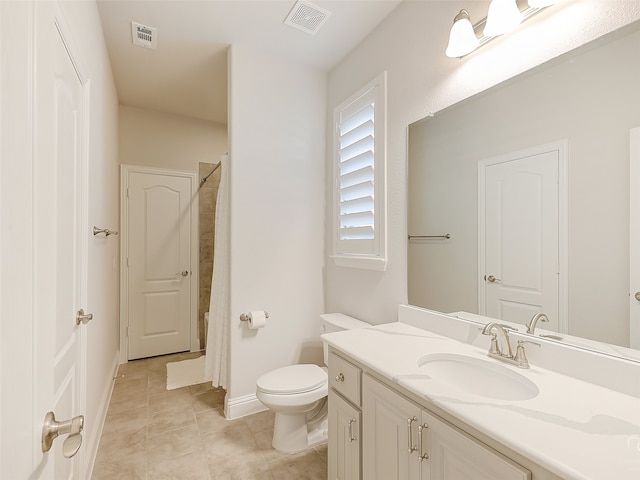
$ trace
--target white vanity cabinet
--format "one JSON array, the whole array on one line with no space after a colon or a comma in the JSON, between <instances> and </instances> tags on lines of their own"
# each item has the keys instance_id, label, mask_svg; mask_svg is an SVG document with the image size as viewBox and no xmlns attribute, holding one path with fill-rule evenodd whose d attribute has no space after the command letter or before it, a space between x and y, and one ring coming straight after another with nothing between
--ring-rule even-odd
<instances>
[{"instance_id":1,"label":"white vanity cabinet","mask_svg":"<svg viewBox=\"0 0 640 480\"><path fill-rule=\"evenodd\" d=\"M328 443L328 480L360 480L362 463L361 456L362 423L361 404L361 369L331 352L329 359L329 366L328 423L329 434Z\"/></svg>"},{"instance_id":2,"label":"white vanity cabinet","mask_svg":"<svg viewBox=\"0 0 640 480\"><path fill-rule=\"evenodd\" d=\"M363 380L363 399L362 406L363 426L362 437L363 473L366 480L530 480L532 475L529 471L449 424L441 420L395 391L365 373Z\"/></svg>"}]
</instances>

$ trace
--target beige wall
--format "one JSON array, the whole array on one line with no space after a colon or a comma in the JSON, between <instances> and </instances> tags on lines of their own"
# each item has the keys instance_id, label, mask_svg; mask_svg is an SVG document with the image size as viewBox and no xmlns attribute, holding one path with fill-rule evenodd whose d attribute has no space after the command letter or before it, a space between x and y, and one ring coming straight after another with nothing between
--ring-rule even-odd
<instances>
[{"instance_id":1,"label":"beige wall","mask_svg":"<svg viewBox=\"0 0 640 480\"><path fill-rule=\"evenodd\" d=\"M323 262L324 152L324 129L326 73L289 63L234 44L230 52L229 128L230 132L229 191L231 209L230 306L230 384L227 395L227 413L235 417L266 408L255 398L256 379L263 373L290 364L322 361L320 315L323 311L322 266ZM251 331L239 320L240 314L253 310L266 310L270 316L265 328Z\"/></svg>"},{"instance_id":2,"label":"beige wall","mask_svg":"<svg viewBox=\"0 0 640 480\"><path fill-rule=\"evenodd\" d=\"M222 155L227 152L227 129L225 125L181 116L121 105L119 109L120 163L125 164L177 170L198 173L198 163L217 163Z\"/></svg>"}]
</instances>

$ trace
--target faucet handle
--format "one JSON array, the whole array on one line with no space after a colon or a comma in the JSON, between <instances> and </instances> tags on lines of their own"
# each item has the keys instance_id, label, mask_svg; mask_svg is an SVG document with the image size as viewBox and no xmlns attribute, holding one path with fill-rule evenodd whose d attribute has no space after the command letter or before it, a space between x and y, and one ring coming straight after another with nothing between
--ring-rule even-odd
<instances>
[{"instance_id":1,"label":"faucet handle","mask_svg":"<svg viewBox=\"0 0 640 480\"><path fill-rule=\"evenodd\" d=\"M542 346L538 343L526 340L518 340L517 344L516 353L514 359L517 363L519 368L529 368L529 363L525 353L524 344L530 344L538 347Z\"/></svg>"}]
</instances>

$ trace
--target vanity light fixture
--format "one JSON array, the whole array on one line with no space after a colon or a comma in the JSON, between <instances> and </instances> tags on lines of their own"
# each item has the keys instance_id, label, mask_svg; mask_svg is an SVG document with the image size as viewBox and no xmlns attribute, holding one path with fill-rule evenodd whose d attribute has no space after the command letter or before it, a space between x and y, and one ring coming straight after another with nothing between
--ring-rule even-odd
<instances>
[{"instance_id":1,"label":"vanity light fixture","mask_svg":"<svg viewBox=\"0 0 640 480\"><path fill-rule=\"evenodd\" d=\"M545 8L558 2L560 0L492 0L489 6L488 15L478 23L472 24L469 13L464 9L459 12L454 19L449 38L449 42L445 53L448 57L459 58L467 55L490 40L515 28L523 21L529 18Z\"/></svg>"},{"instance_id":2,"label":"vanity light fixture","mask_svg":"<svg viewBox=\"0 0 640 480\"><path fill-rule=\"evenodd\" d=\"M454 19L454 22L450 32L449 42L446 51L446 55L453 58L465 56L473 51L479 46L480 42L474 31L474 28L470 20L470 17L467 11L463 9Z\"/></svg>"},{"instance_id":3,"label":"vanity light fixture","mask_svg":"<svg viewBox=\"0 0 640 480\"><path fill-rule=\"evenodd\" d=\"M516 28L522 22L522 14L519 9L515 0L492 0L490 4L486 23L483 31L484 35L492 37L506 33Z\"/></svg>"}]
</instances>

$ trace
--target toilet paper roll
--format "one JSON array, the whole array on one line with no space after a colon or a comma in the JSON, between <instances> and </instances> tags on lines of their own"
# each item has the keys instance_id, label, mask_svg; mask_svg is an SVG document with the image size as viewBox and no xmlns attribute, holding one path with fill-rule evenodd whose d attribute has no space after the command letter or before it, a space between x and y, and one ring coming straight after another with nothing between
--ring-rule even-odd
<instances>
[{"instance_id":1,"label":"toilet paper roll","mask_svg":"<svg viewBox=\"0 0 640 480\"><path fill-rule=\"evenodd\" d=\"M262 328L266 325L266 319L267 317L265 311L251 311L251 316L248 327L249 329L254 330Z\"/></svg>"}]
</instances>

